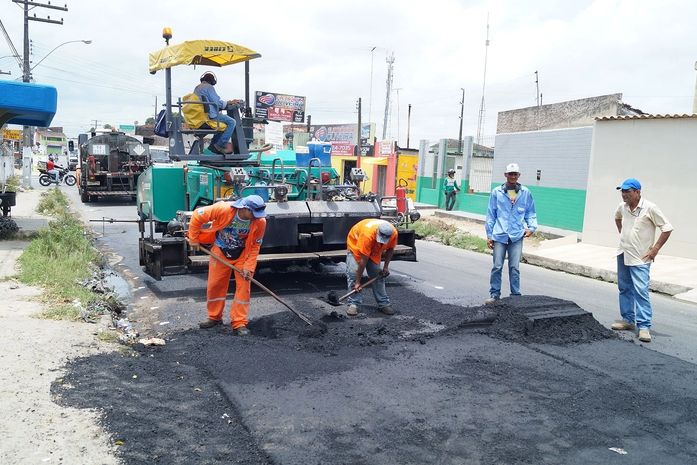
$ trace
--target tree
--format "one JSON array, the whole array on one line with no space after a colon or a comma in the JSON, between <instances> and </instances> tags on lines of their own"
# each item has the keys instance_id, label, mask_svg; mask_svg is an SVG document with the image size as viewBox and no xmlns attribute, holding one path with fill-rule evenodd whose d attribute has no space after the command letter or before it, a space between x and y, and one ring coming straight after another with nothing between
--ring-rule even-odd
<instances>
[{"instance_id":1,"label":"tree","mask_svg":"<svg viewBox=\"0 0 697 465\"><path fill-rule=\"evenodd\" d=\"M103 128L106 129L112 129L112 126L111 125L107 123L108 124L104 124Z\"/></svg>"},{"instance_id":2,"label":"tree","mask_svg":"<svg viewBox=\"0 0 697 465\"><path fill-rule=\"evenodd\" d=\"M145 125L155 125L155 118L153 117L147 117L145 121Z\"/></svg>"}]
</instances>

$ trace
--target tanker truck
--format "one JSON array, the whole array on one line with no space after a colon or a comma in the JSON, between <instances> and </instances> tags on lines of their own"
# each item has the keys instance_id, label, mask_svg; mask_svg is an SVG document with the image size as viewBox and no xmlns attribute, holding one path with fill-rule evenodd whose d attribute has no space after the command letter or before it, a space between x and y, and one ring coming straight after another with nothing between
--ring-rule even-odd
<instances>
[{"instance_id":1,"label":"tanker truck","mask_svg":"<svg viewBox=\"0 0 697 465\"><path fill-rule=\"evenodd\" d=\"M136 200L136 189L138 178L150 163L150 157L148 145L142 143L135 138L115 130L99 134L93 133L91 138L86 134L80 134L78 138L80 161L78 173L78 188L82 203L99 201L108 198L120 197Z\"/></svg>"}]
</instances>

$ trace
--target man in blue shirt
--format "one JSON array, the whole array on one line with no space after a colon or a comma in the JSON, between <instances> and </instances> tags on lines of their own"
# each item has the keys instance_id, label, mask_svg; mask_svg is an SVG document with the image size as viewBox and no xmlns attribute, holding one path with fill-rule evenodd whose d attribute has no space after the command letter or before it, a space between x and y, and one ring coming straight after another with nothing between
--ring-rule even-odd
<instances>
[{"instance_id":1,"label":"man in blue shirt","mask_svg":"<svg viewBox=\"0 0 697 465\"><path fill-rule=\"evenodd\" d=\"M222 110L226 109L228 105L233 104L240 103L240 100L233 100L223 101L218 95L214 87L217 82L215 74L211 72L205 72L200 79L200 84L194 89L194 93L199 97L201 101L207 103L206 107L208 115L211 120L220 122L227 125L226 129L222 132L216 132L211 141L209 149L215 153L221 154L226 153L225 148L231 137L235 128L236 123L234 119L226 114L222 113Z\"/></svg>"},{"instance_id":2,"label":"man in blue shirt","mask_svg":"<svg viewBox=\"0 0 697 465\"><path fill-rule=\"evenodd\" d=\"M505 183L493 189L490 196L486 220L487 243L489 248L493 250L493 264L490 280L490 297L486 299L485 304L492 304L500 298L501 290L501 278L504 259L508 254L508 264L511 296L520 295L519 263L522 254L523 238L531 236L537 228L537 222L534 201L530 192L527 188L518 183L520 172L519 166L515 163L507 164L505 175L506 179Z\"/></svg>"}]
</instances>

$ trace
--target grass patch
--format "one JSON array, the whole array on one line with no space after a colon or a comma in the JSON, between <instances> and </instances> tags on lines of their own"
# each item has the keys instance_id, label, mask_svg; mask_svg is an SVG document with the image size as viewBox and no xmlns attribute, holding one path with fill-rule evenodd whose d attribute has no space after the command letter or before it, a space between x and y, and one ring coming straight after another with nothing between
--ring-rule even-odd
<instances>
[{"instance_id":1,"label":"grass patch","mask_svg":"<svg viewBox=\"0 0 697 465\"><path fill-rule=\"evenodd\" d=\"M428 239L437 241L447 245L462 249L474 251L482 253L490 253L486 240L466 232L459 231L456 227L441 221L433 220L422 220L410 225L410 228L414 229L418 238Z\"/></svg>"},{"instance_id":2,"label":"grass patch","mask_svg":"<svg viewBox=\"0 0 697 465\"><path fill-rule=\"evenodd\" d=\"M110 330L102 330L97 333L97 339L103 342L111 343L115 343L118 342L118 335L116 331Z\"/></svg>"},{"instance_id":3,"label":"grass patch","mask_svg":"<svg viewBox=\"0 0 697 465\"><path fill-rule=\"evenodd\" d=\"M43 319L58 320L77 321L81 319L81 316L78 308L71 304L58 304L60 305L51 306L50 308L39 313L36 316Z\"/></svg>"},{"instance_id":4,"label":"grass patch","mask_svg":"<svg viewBox=\"0 0 697 465\"><path fill-rule=\"evenodd\" d=\"M43 214L51 216L57 216L57 217L68 214L68 207L69 203L67 197L56 187L41 194L41 198L37 206L36 211Z\"/></svg>"},{"instance_id":5,"label":"grass patch","mask_svg":"<svg viewBox=\"0 0 697 465\"><path fill-rule=\"evenodd\" d=\"M72 302L77 299L84 308L102 297L79 283L92 276L101 257L86 235L82 224L77 218L73 217L68 209L68 200L59 189L52 189L43 194L37 211L48 213L56 219L49 222L48 227L41 230L19 258L20 272L17 277L22 283L41 286L45 291L44 300L50 305L50 309L40 314L43 318L75 320L80 319L80 311Z\"/></svg>"}]
</instances>

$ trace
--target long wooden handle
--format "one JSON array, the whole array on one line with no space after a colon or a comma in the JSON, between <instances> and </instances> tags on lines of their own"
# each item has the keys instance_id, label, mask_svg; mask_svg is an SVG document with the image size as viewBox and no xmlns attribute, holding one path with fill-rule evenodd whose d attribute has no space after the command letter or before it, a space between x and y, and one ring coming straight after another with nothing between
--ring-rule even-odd
<instances>
[{"instance_id":1,"label":"long wooden handle","mask_svg":"<svg viewBox=\"0 0 697 465\"><path fill-rule=\"evenodd\" d=\"M381 275L378 275L370 279L363 284L361 285L360 290L361 290L368 286L377 280L380 276ZM340 302L357 292L359 292L360 291L355 289L338 298L338 302Z\"/></svg>"},{"instance_id":2,"label":"long wooden handle","mask_svg":"<svg viewBox=\"0 0 697 465\"><path fill-rule=\"evenodd\" d=\"M288 304L281 299L273 292L255 279L251 277L251 282L253 283L273 297L273 298L286 307L303 321L312 327L312 323L309 318L298 311L294 309ZM242 270L236 267L230 263L223 259L215 255L207 249L200 247L199 249L214 259L235 271L241 274Z\"/></svg>"}]
</instances>

